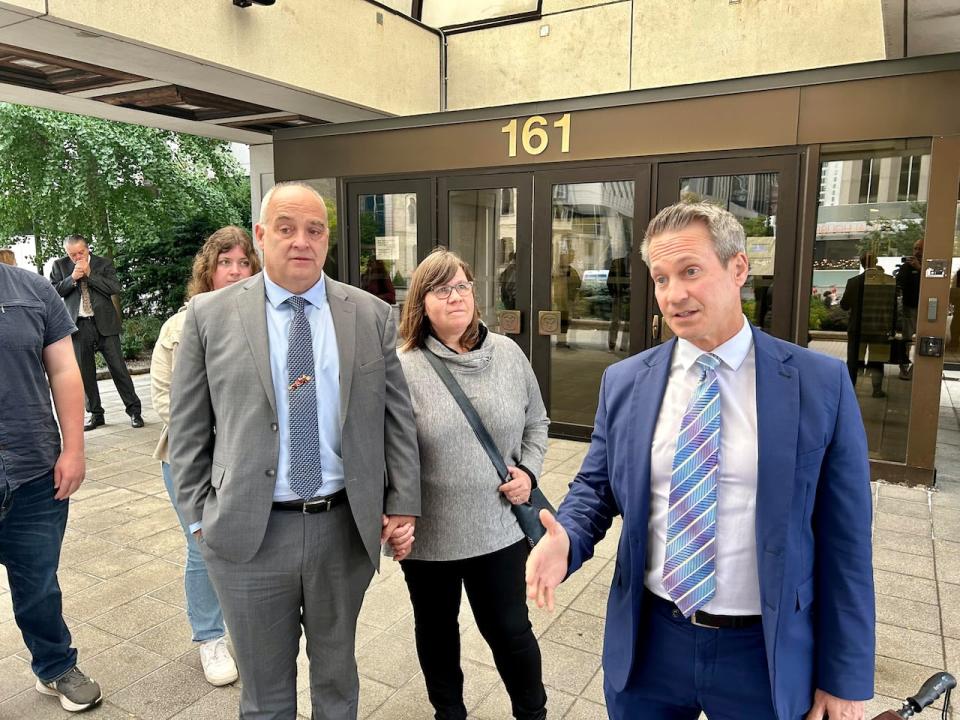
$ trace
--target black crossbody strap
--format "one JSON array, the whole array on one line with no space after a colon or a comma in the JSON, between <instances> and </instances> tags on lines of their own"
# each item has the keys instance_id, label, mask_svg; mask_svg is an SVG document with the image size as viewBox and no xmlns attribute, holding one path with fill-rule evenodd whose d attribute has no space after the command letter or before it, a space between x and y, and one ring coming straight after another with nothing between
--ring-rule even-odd
<instances>
[{"instance_id":1,"label":"black crossbody strap","mask_svg":"<svg viewBox=\"0 0 960 720\"><path fill-rule=\"evenodd\" d=\"M443 361L427 348L423 348L424 355L445 385L459 406L481 445L484 449L492 462L500 478L505 482L509 481L510 477L508 469L493 440L474 407L463 391L461 387Z\"/></svg>"}]
</instances>

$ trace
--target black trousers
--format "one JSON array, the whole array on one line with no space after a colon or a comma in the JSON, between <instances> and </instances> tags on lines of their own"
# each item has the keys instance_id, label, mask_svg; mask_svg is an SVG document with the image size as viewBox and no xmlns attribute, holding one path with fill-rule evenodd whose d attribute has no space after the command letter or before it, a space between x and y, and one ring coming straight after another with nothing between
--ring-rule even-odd
<instances>
[{"instance_id":1,"label":"black trousers","mask_svg":"<svg viewBox=\"0 0 960 720\"><path fill-rule=\"evenodd\" d=\"M541 720L546 718L546 695L542 680L541 653L529 619L525 596L524 567L529 548L525 539L498 552L464 560L448 561L405 560L401 563L414 610L416 646L430 701L435 709L435 720L465 720L468 715L463 701L463 675L460 663L460 639L458 619L462 588L465 588L479 630L491 649L497 669L510 696L514 718L521 720Z\"/></svg>"},{"instance_id":2,"label":"black trousers","mask_svg":"<svg viewBox=\"0 0 960 720\"><path fill-rule=\"evenodd\" d=\"M92 415L103 416L104 412L101 402L96 376L95 352L99 351L103 355L114 383L125 406L127 415L133 416L141 414L141 403L123 358L119 335L104 336L99 334L94 318L77 318L78 332L73 334L72 339L81 374L85 395L86 410Z\"/></svg>"}]
</instances>

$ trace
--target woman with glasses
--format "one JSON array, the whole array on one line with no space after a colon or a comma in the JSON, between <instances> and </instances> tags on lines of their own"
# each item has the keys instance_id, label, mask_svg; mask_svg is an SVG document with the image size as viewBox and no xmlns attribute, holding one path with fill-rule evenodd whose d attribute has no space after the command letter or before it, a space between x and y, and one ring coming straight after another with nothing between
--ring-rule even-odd
<instances>
[{"instance_id":1,"label":"woman with glasses","mask_svg":"<svg viewBox=\"0 0 960 720\"><path fill-rule=\"evenodd\" d=\"M455 254L441 248L430 254L413 273L401 321L401 363L410 388L420 447L422 508L411 547L412 528L401 529L390 542L400 560L414 610L417 651L436 720L464 720L467 716L463 695L458 616L461 594L464 587L480 632L489 645L511 701L514 718L536 720L546 717L540 650L529 620L525 596L524 568L529 547L510 507L527 501L540 472L547 443L548 420L534 373L520 348L509 338L488 332L477 313L470 267ZM471 402L507 464L511 478L504 484L447 387L427 359L427 352L439 356Z\"/></svg>"},{"instance_id":2,"label":"woman with glasses","mask_svg":"<svg viewBox=\"0 0 960 720\"><path fill-rule=\"evenodd\" d=\"M168 456L168 433L170 401L170 389L176 350L179 344L186 313L185 306L164 323L153 351L151 366L151 390L153 406L164 423L154 457L160 460L164 482L185 534L187 550L184 579L188 618L191 625L193 641L199 643L201 664L207 681L216 687L231 683L238 679L237 667L227 648L224 623L220 604L211 583L196 539L190 532L177 508ZM216 231L209 237L196 255L187 289L187 300L195 295L219 289L243 280L260 271L260 262L247 231L235 226L227 226Z\"/></svg>"}]
</instances>

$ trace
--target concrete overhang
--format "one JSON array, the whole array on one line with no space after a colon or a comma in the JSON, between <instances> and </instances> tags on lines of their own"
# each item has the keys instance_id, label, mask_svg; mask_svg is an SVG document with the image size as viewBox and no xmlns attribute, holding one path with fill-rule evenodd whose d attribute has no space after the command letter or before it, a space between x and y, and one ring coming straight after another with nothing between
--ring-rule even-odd
<instances>
[{"instance_id":1,"label":"concrete overhang","mask_svg":"<svg viewBox=\"0 0 960 720\"><path fill-rule=\"evenodd\" d=\"M111 76L105 84L93 83L93 87L62 91L20 84L7 73L0 72L0 100L255 145L272 142L272 131L279 128L388 118L393 114L237 70L110 34L47 14L45 0L0 1L0 43L14 53L21 48L26 57L13 60L20 67L31 70L31 53L41 54L43 63L61 61L68 72L77 66ZM190 115L191 93L231 108L229 113L200 120L171 114L183 109L182 115ZM168 95L180 91L180 103L151 112L141 99L152 94Z\"/></svg>"}]
</instances>

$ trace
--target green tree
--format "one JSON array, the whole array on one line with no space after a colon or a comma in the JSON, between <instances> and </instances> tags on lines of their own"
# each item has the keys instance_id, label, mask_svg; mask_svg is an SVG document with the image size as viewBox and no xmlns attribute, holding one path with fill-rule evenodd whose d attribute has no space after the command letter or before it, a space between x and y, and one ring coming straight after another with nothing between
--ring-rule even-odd
<instances>
[{"instance_id":1,"label":"green tree","mask_svg":"<svg viewBox=\"0 0 960 720\"><path fill-rule=\"evenodd\" d=\"M867 223L870 228L859 245L858 249L860 253L868 251L880 255L895 255L908 256L913 254L913 247L917 240L924 237L927 203L923 202L915 202L910 204L910 213L901 218L893 219L883 216L872 219Z\"/></svg>"},{"instance_id":2,"label":"green tree","mask_svg":"<svg viewBox=\"0 0 960 720\"><path fill-rule=\"evenodd\" d=\"M203 240L188 231L234 224L250 227L249 183L225 142L139 126L9 104L0 104L0 242L16 240L32 234L36 244L34 262L39 270L47 259L62 255L62 237L76 232L89 238L96 252L115 258L121 281L133 288L125 293L125 301L138 311L169 311L178 287L181 295L186 276L174 282L173 273L180 274Z\"/></svg>"}]
</instances>

